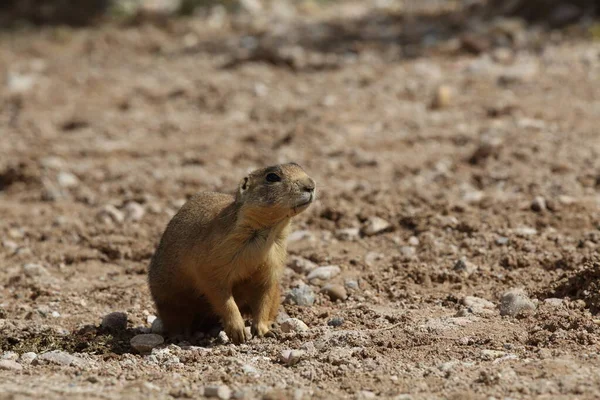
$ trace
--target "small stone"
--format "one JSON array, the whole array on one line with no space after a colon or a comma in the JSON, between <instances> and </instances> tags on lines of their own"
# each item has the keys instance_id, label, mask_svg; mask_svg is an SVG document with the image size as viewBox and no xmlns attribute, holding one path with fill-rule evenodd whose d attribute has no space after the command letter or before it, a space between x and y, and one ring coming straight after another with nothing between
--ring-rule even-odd
<instances>
[{"instance_id":1,"label":"small stone","mask_svg":"<svg viewBox=\"0 0 600 400\"><path fill-rule=\"evenodd\" d=\"M113 312L108 314L102 319L101 323L101 327L109 330L118 331L122 331L126 330L127 326L128 320L127 314L122 312Z\"/></svg>"},{"instance_id":2,"label":"small stone","mask_svg":"<svg viewBox=\"0 0 600 400\"><path fill-rule=\"evenodd\" d=\"M153 315L148 315L146 319L148 324L152 325L152 324L157 318L157 316Z\"/></svg>"},{"instance_id":3,"label":"small stone","mask_svg":"<svg viewBox=\"0 0 600 400\"><path fill-rule=\"evenodd\" d=\"M414 247L410 246L401 246L399 250L401 255L405 258L407 259L411 259L415 257L416 253L416 249Z\"/></svg>"},{"instance_id":4,"label":"small stone","mask_svg":"<svg viewBox=\"0 0 600 400\"><path fill-rule=\"evenodd\" d=\"M286 304L295 304L301 306L310 306L314 304L316 298L314 293L311 287L307 285L303 285L296 288L291 289L289 293L287 294L286 299Z\"/></svg>"},{"instance_id":5,"label":"small stone","mask_svg":"<svg viewBox=\"0 0 600 400\"><path fill-rule=\"evenodd\" d=\"M439 365L438 368L440 371L448 373L458 365L458 362L456 361L449 361Z\"/></svg>"},{"instance_id":6,"label":"small stone","mask_svg":"<svg viewBox=\"0 0 600 400\"><path fill-rule=\"evenodd\" d=\"M465 259L459 259L454 265L453 270L459 272L463 273L467 275L470 275L477 271L478 267L474 264L470 262Z\"/></svg>"},{"instance_id":7,"label":"small stone","mask_svg":"<svg viewBox=\"0 0 600 400\"><path fill-rule=\"evenodd\" d=\"M229 341L229 339L227 335L224 331L220 331L218 334L218 338L219 342L223 344L227 344Z\"/></svg>"},{"instance_id":8,"label":"small stone","mask_svg":"<svg viewBox=\"0 0 600 400\"><path fill-rule=\"evenodd\" d=\"M73 174L69 172L64 171L60 171L57 176L58 185L64 188L71 188L75 187L79 185L79 179Z\"/></svg>"},{"instance_id":9,"label":"small stone","mask_svg":"<svg viewBox=\"0 0 600 400\"><path fill-rule=\"evenodd\" d=\"M340 267L335 265L328 266L322 266L315 269L310 272L307 278L310 282L319 280L326 281L336 276L341 273Z\"/></svg>"},{"instance_id":10,"label":"small stone","mask_svg":"<svg viewBox=\"0 0 600 400\"><path fill-rule=\"evenodd\" d=\"M535 235L537 234L537 230L533 228L529 227L520 227L515 229L514 228L514 233L518 235L519 236L523 237Z\"/></svg>"},{"instance_id":11,"label":"small stone","mask_svg":"<svg viewBox=\"0 0 600 400\"><path fill-rule=\"evenodd\" d=\"M473 296L465 296L462 300L462 304L466 306L467 307L477 309L493 309L496 307L494 303L485 299Z\"/></svg>"},{"instance_id":12,"label":"small stone","mask_svg":"<svg viewBox=\"0 0 600 400\"><path fill-rule=\"evenodd\" d=\"M21 363L24 364L28 365L33 363L33 361L37 358L37 354L33 352L25 352L27 353L23 353L20 358Z\"/></svg>"},{"instance_id":13,"label":"small stone","mask_svg":"<svg viewBox=\"0 0 600 400\"><path fill-rule=\"evenodd\" d=\"M331 300L335 302L337 300L344 300L347 298L347 294L346 290L342 285L336 284L326 284L320 291L328 295Z\"/></svg>"},{"instance_id":14,"label":"small stone","mask_svg":"<svg viewBox=\"0 0 600 400\"><path fill-rule=\"evenodd\" d=\"M296 364L304 357L306 353L304 351L300 350L283 350L280 354L280 361L289 366L295 365Z\"/></svg>"},{"instance_id":15,"label":"small stone","mask_svg":"<svg viewBox=\"0 0 600 400\"><path fill-rule=\"evenodd\" d=\"M28 263L23 266L23 271L27 277L35 277L44 276L49 274L47 270L42 265L34 263Z\"/></svg>"},{"instance_id":16,"label":"small stone","mask_svg":"<svg viewBox=\"0 0 600 400\"><path fill-rule=\"evenodd\" d=\"M36 363L44 362L59 365L68 366L81 364L82 360L66 352L58 350L47 352L40 355L36 358Z\"/></svg>"},{"instance_id":17,"label":"small stone","mask_svg":"<svg viewBox=\"0 0 600 400\"><path fill-rule=\"evenodd\" d=\"M480 358L484 360L488 360L488 361L496 359L502 357L506 355L506 352L502 351L484 349L484 350L481 351Z\"/></svg>"},{"instance_id":18,"label":"small stone","mask_svg":"<svg viewBox=\"0 0 600 400\"><path fill-rule=\"evenodd\" d=\"M115 206L108 204L103 207L97 214L97 218L100 222L105 223L121 223L125 220L125 216L123 212L117 209Z\"/></svg>"},{"instance_id":19,"label":"small stone","mask_svg":"<svg viewBox=\"0 0 600 400\"><path fill-rule=\"evenodd\" d=\"M537 307L534 302L530 300L526 293L521 289L513 289L508 291L502 296L499 306L500 314L503 315L515 316L523 312L533 310Z\"/></svg>"},{"instance_id":20,"label":"small stone","mask_svg":"<svg viewBox=\"0 0 600 400\"><path fill-rule=\"evenodd\" d=\"M531 204L531 209L536 212L542 212L546 210L547 208L546 200L542 196L538 196L533 199L533 200Z\"/></svg>"},{"instance_id":21,"label":"small stone","mask_svg":"<svg viewBox=\"0 0 600 400\"><path fill-rule=\"evenodd\" d=\"M152 349L164 343L164 339L161 335L150 333L152 334L140 334L133 337L130 341L130 345L137 351L142 354L151 353Z\"/></svg>"},{"instance_id":22,"label":"small stone","mask_svg":"<svg viewBox=\"0 0 600 400\"><path fill-rule=\"evenodd\" d=\"M248 364L244 364L242 367L242 371L247 375L251 375L256 376L260 375L257 369L253 366Z\"/></svg>"},{"instance_id":23,"label":"small stone","mask_svg":"<svg viewBox=\"0 0 600 400\"><path fill-rule=\"evenodd\" d=\"M165 331L163 323L161 319L159 318L155 318L151 324L151 332L155 334L163 334Z\"/></svg>"},{"instance_id":24,"label":"small stone","mask_svg":"<svg viewBox=\"0 0 600 400\"><path fill-rule=\"evenodd\" d=\"M415 236L411 236L408 241L409 245L417 247L420 243L419 239Z\"/></svg>"},{"instance_id":25,"label":"small stone","mask_svg":"<svg viewBox=\"0 0 600 400\"><path fill-rule=\"evenodd\" d=\"M13 360L5 359L1 360L0 361L0 370L7 370L18 371L23 369L22 365Z\"/></svg>"},{"instance_id":26,"label":"small stone","mask_svg":"<svg viewBox=\"0 0 600 400\"><path fill-rule=\"evenodd\" d=\"M132 201L127 203L124 208L125 215L125 219L129 221L140 221L146 213L145 208L141 204Z\"/></svg>"},{"instance_id":27,"label":"small stone","mask_svg":"<svg viewBox=\"0 0 600 400\"><path fill-rule=\"evenodd\" d=\"M52 317L55 318L59 318L61 316L59 312L55 311L52 311L51 314Z\"/></svg>"},{"instance_id":28,"label":"small stone","mask_svg":"<svg viewBox=\"0 0 600 400\"><path fill-rule=\"evenodd\" d=\"M305 332L309 330L309 328L304 322L299 319L295 318L289 318L288 320L284 321L281 325L281 331L285 333L298 332Z\"/></svg>"},{"instance_id":29,"label":"small stone","mask_svg":"<svg viewBox=\"0 0 600 400\"><path fill-rule=\"evenodd\" d=\"M344 229L340 229L335 231L335 236L338 240L345 241L355 241L359 239L360 237L360 229L358 228L346 228Z\"/></svg>"},{"instance_id":30,"label":"small stone","mask_svg":"<svg viewBox=\"0 0 600 400\"><path fill-rule=\"evenodd\" d=\"M377 396L374 392L366 390L363 390L359 392L358 398L361 400L367 400L376 399L377 397Z\"/></svg>"},{"instance_id":31,"label":"small stone","mask_svg":"<svg viewBox=\"0 0 600 400\"><path fill-rule=\"evenodd\" d=\"M0 359L5 360L11 360L15 361L19 359L19 357L18 353L11 351L7 351L5 352L4 352L0 358Z\"/></svg>"},{"instance_id":32,"label":"small stone","mask_svg":"<svg viewBox=\"0 0 600 400\"><path fill-rule=\"evenodd\" d=\"M392 229L392 225L387 221L379 217L375 216L368 219L363 226L362 230L363 234L367 236L371 236L388 231Z\"/></svg>"},{"instance_id":33,"label":"small stone","mask_svg":"<svg viewBox=\"0 0 600 400\"><path fill-rule=\"evenodd\" d=\"M213 386L208 386L204 388L204 396L211 398L216 398L224 400L230 399L232 394L231 390L228 386L224 385L217 385Z\"/></svg>"},{"instance_id":34,"label":"small stone","mask_svg":"<svg viewBox=\"0 0 600 400\"><path fill-rule=\"evenodd\" d=\"M497 245L501 245L500 246L508 244L509 240L507 237L498 237L495 241Z\"/></svg>"},{"instance_id":35,"label":"small stone","mask_svg":"<svg viewBox=\"0 0 600 400\"><path fill-rule=\"evenodd\" d=\"M3 240L2 242L2 246L12 253L16 252L19 246L17 243L11 240Z\"/></svg>"},{"instance_id":36,"label":"small stone","mask_svg":"<svg viewBox=\"0 0 600 400\"><path fill-rule=\"evenodd\" d=\"M341 317L334 317L330 319L329 319L327 323L328 326L337 327L342 326L345 320Z\"/></svg>"},{"instance_id":37,"label":"small stone","mask_svg":"<svg viewBox=\"0 0 600 400\"><path fill-rule=\"evenodd\" d=\"M309 260L305 258L298 256L291 256L289 261L288 266L296 272L302 274L306 274L318 267L316 264Z\"/></svg>"},{"instance_id":38,"label":"small stone","mask_svg":"<svg viewBox=\"0 0 600 400\"><path fill-rule=\"evenodd\" d=\"M355 290L359 288L359 286L358 281L357 281L353 279L347 279L345 282L345 287L351 290Z\"/></svg>"},{"instance_id":39,"label":"small stone","mask_svg":"<svg viewBox=\"0 0 600 400\"><path fill-rule=\"evenodd\" d=\"M453 93L452 88L447 85L441 85L436 88L433 98L430 105L431 109L439 109L449 107L452 103L453 97Z\"/></svg>"}]
</instances>

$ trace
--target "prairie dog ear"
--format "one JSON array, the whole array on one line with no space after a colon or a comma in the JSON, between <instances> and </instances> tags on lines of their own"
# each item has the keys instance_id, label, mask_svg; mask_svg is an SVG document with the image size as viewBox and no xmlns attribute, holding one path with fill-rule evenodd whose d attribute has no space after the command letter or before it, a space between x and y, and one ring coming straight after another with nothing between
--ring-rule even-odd
<instances>
[{"instance_id":1,"label":"prairie dog ear","mask_svg":"<svg viewBox=\"0 0 600 400\"><path fill-rule=\"evenodd\" d=\"M249 185L249 179L248 177L244 177L241 181L239 185L239 191L238 189L239 195L240 195L244 194L247 190Z\"/></svg>"}]
</instances>

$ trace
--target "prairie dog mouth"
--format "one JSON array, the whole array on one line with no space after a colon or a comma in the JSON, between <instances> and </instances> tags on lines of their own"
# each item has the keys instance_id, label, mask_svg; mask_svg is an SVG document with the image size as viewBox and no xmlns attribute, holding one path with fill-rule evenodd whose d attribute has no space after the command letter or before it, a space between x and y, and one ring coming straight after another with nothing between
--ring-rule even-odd
<instances>
[{"instance_id":1,"label":"prairie dog mouth","mask_svg":"<svg viewBox=\"0 0 600 400\"><path fill-rule=\"evenodd\" d=\"M312 203L314 199L313 193L312 195L311 193L307 199L304 195L300 202L293 207L295 211L296 210L306 207Z\"/></svg>"}]
</instances>

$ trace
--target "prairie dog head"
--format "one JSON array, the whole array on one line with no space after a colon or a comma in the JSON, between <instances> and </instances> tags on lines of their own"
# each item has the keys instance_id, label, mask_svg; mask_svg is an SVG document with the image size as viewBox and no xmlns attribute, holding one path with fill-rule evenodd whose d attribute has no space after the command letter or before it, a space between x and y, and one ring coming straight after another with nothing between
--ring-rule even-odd
<instances>
[{"instance_id":1,"label":"prairie dog head","mask_svg":"<svg viewBox=\"0 0 600 400\"><path fill-rule=\"evenodd\" d=\"M292 217L307 209L315 199L316 191L315 181L307 175L305 171L297 163L287 163L268 167L254 171L242 179L239 185L236 200L243 207L247 214L253 214L258 218L269 220L274 220Z\"/></svg>"}]
</instances>

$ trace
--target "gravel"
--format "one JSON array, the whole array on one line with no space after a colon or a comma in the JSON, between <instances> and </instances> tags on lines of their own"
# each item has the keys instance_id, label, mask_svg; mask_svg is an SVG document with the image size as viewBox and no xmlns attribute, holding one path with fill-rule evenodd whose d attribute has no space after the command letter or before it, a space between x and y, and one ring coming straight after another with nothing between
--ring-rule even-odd
<instances>
[{"instance_id":1,"label":"gravel","mask_svg":"<svg viewBox=\"0 0 600 400\"><path fill-rule=\"evenodd\" d=\"M299 319L295 318L289 318L281 324L281 328L282 332L286 333L295 332L305 332L309 330L309 328L304 322Z\"/></svg>"},{"instance_id":2,"label":"gravel","mask_svg":"<svg viewBox=\"0 0 600 400\"><path fill-rule=\"evenodd\" d=\"M279 358L281 362L288 366L291 366L296 364L305 356L306 352L301 350L282 350L280 353Z\"/></svg>"}]
</instances>

